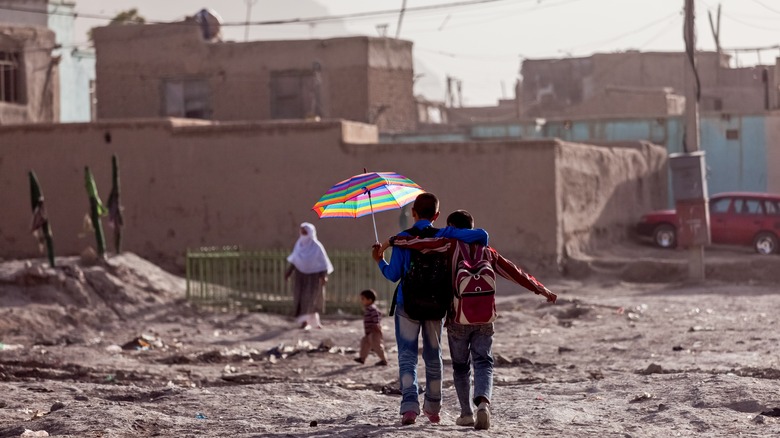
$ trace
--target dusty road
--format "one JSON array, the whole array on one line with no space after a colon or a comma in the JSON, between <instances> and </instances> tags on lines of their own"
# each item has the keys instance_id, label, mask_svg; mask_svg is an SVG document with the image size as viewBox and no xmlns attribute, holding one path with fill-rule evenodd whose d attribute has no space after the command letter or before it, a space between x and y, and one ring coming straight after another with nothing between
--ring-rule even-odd
<instances>
[{"instance_id":1,"label":"dusty road","mask_svg":"<svg viewBox=\"0 0 780 438\"><path fill-rule=\"evenodd\" d=\"M201 312L180 301L182 282L130 255L112 261L104 273L94 266L62 277L15 263L0 264L0 339L7 347L0 352L0 437L17 437L28 431L45 431L51 436L86 437L332 437L424 437L433 436L560 437L779 436L780 424L772 414L780 411L777 311L780 301L777 284L745 271L742 281L711 280L703 284L625 282L612 275L592 275L581 280L553 279L544 282L561 297L555 306L523 290L505 288L500 299L494 351L497 361L492 428L485 432L454 426L458 411L448 361L445 366L443 423L433 426L421 417L414 426L399 426L396 360L393 349L389 367L356 364L353 360L362 330L359 319L328 319L324 330L295 330L288 319L266 314L234 314ZM120 348L145 333L151 348L142 350ZM392 318L384 319L387 346L394 346ZM780 270L780 260L764 258L751 263ZM100 296L89 287L114 284L111 294ZM66 279L84 277L83 288Z\"/></svg>"}]
</instances>

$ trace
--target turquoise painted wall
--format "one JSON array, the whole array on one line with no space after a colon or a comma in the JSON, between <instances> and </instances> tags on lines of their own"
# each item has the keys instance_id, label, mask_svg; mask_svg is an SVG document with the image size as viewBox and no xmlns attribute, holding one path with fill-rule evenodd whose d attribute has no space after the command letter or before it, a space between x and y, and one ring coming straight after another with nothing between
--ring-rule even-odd
<instances>
[{"instance_id":1,"label":"turquoise painted wall","mask_svg":"<svg viewBox=\"0 0 780 438\"><path fill-rule=\"evenodd\" d=\"M706 117L701 119L700 126L701 135L700 140L701 147L705 152L705 156L708 174L708 190L710 194L733 190L763 192L768 190L767 181L768 165L766 127L766 117L762 115ZM733 138L728 138L730 132Z\"/></svg>"}]
</instances>

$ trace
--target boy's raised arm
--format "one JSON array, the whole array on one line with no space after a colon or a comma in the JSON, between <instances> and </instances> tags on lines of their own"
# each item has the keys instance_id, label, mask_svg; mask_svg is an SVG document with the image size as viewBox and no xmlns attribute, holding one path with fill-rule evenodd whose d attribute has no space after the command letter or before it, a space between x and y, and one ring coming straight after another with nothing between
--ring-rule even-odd
<instances>
[{"instance_id":1,"label":"boy's raised arm","mask_svg":"<svg viewBox=\"0 0 780 438\"><path fill-rule=\"evenodd\" d=\"M486 230L482 229L470 229L456 228L448 225L447 227L440 229L436 236L437 237L447 237L460 240L466 243L475 243L487 246L488 244L488 234Z\"/></svg>"},{"instance_id":2,"label":"boy's raised arm","mask_svg":"<svg viewBox=\"0 0 780 438\"><path fill-rule=\"evenodd\" d=\"M394 236L387 241L392 246L410 249L419 251L423 253L438 252L447 252L455 242L453 242L453 239L441 237L425 238L410 236Z\"/></svg>"}]
</instances>

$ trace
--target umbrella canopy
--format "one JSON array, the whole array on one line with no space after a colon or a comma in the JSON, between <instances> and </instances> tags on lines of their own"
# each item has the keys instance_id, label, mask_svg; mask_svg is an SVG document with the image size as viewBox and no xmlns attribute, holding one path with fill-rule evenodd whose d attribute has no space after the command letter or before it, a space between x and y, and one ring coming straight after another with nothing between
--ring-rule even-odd
<instances>
[{"instance_id":1,"label":"umbrella canopy","mask_svg":"<svg viewBox=\"0 0 780 438\"><path fill-rule=\"evenodd\" d=\"M364 170L363 174L356 175L335 185L325 193L312 208L320 218L333 218L346 217L355 218L371 214L374 225L375 237L378 237L373 213L400 208L414 201L419 194L423 192L421 187L405 176L392 172L374 172L368 173Z\"/></svg>"},{"instance_id":2,"label":"umbrella canopy","mask_svg":"<svg viewBox=\"0 0 780 438\"><path fill-rule=\"evenodd\" d=\"M344 202L313 208L320 218L358 218L376 212L380 212L394 209L398 209L414 201L419 194L424 192L421 188L402 186L384 186L356 196ZM369 200L369 192L371 195Z\"/></svg>"},{"instance_id":3,"label":"umbrella canopy","mask_svg":"<svg viewBox=\"0 0 780 438\"><path fill-rule=\"evenodd\" d=\"M411 187L419 189L421 187L405 176L392 172L371 172L357 175L340 182L327 191L313 207L315 211L319 208L332 204L343 203L355 197L384 186L394 186Z\"/></svg>"}]
</instances>

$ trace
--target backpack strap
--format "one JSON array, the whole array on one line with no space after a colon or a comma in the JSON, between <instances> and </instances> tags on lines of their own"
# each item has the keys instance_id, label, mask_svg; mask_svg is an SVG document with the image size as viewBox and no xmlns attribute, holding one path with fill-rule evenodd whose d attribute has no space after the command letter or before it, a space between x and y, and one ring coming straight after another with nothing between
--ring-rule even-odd
<instances>
[{"instance_id":1,"label":"backpack strap","mask_svg":"<svg viewBox=\"0 0 780 438\"><path fill-rule=\"evenodd\" d=\"M472 264L477 261L486 259L485 254L486 246L482 245L476 245L476 252L472 257L471 251L472 245L466 243L462 241L458 240L458 246L464 260L470 264Z\"/></svg>"},{"instance_id":2,"label":"backpack strap","mask_svg":"<svg viewBox=\"0 0 780 438\"><path fill-rule=\"evenodd\" d=\"M399 289L400 280L396 285L393 295L392 300L389 311L388 316L393 316L395 312L395 309L397 305L398 287Z\"/></svg>"},{"instance_id":3,"label":"backpack strap","mask_svg":"<svg viewBox=\"0 0 780 438\"><path fill-rule=\"evenodd\" d=\"M417 237L429 238L430 237L435 237L440 229L436 228L430 225L422 229L416 227L412 227L404 231L412 236Z\"/></svg>"},{"instance_id":4,"label":"backpack strap","mask_svg":"<svg viewBox=\"0 0 780 438\"><path fill-rule=\"evenodd\" d=\"M408 234L415 237L434 237L439 230L439 229L429 225L429 226L423 229L412 227L404 231ZM391 305L387 316L393 316L395 312L395 308L397 307L397 300L398 292L401 281L399 281L396 285L393 296Z\"/></svg>"}]
</instances>

